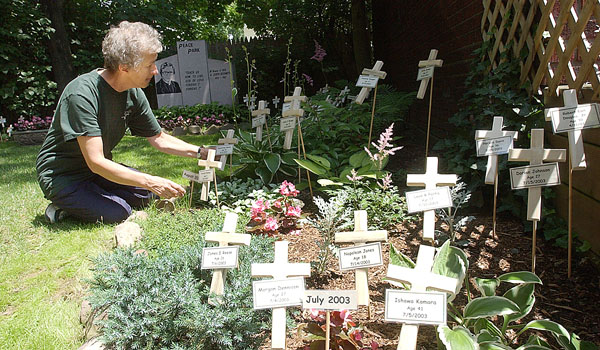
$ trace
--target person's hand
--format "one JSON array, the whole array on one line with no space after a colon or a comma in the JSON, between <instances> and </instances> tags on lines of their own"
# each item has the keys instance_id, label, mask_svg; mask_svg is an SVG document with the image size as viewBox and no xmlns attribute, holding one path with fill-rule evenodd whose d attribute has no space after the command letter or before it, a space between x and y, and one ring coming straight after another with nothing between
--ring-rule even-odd
<instances>
[{"instance_id":1,"label":"person's hand","mask_svg":"<svg viewBox=\"0 0 600 350\"><path fill-rule=\"evenodd\" d=\"M215 150L216 150L216 146L205 146L201 147L198 153L198 159L205 160L207 160L208 156L208 152L210 149Z\"/></svg>"},{"instance_id":2,"label":"person's hand","mask_svg":"<svg viewBox=\"0 0 600 350\"><path fill-rule=\"evenodd\" d=\"M160 197L168 199L175 197L180 197L184 195L186 191L182 186L172 181L156 176L150 176L149 180L148 189Z\"/></svg>"}]
</instances>

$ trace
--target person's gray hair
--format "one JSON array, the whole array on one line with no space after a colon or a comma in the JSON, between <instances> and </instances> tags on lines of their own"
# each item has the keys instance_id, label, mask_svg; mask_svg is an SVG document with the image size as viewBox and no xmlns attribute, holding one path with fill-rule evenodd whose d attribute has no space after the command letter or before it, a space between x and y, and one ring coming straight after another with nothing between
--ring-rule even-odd
<instances>
[{"instance_id":1,"label":"person's gray hair","mask_svg":"<svg viewBox=\"0 0 600 350\"><path fill-rule=\"evenodd\" d=\"M132 22L124 21L115 26L111 26L102 43L102 51L104 58L104 67L110 70L117 71L120 65L125 65L131 68L137 68L143 61L144 55L151 54L160 53L163 48L161 41L162 37L153 27L141 22Z\"/></svg>"}]
</instances>

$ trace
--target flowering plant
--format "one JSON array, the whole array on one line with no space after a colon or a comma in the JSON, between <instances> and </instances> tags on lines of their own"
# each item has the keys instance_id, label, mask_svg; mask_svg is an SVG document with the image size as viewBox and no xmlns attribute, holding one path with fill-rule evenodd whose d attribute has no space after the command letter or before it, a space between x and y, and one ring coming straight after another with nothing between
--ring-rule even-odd
<instances>
[{"instance_id":1,"label":"flowering plant","mask_svg":"<svg viewBox=\"0 0 600 350\"><path fill-rule=\"evenodd\" d=\"M330 348L337 349L364 349L375 350L379 349L379 345L373 340L369 345L365 346L362 341L363 337L362 328L354 322L348 310L334 311L330 313ZM305 324L300 325L300 331L305 340L310 341L310 345L305 346L305 350L316 349L325 349L326 324L325 319L326 313L323 311L311 310L310 315L311 321Z\"/></svg>"},{"instance_id":2,"label":"flowering plant","mask_svg":"<svg viewBox=\"0 0 600 350\"><path fill-rule=\"evenodd\" d=\"M50 116L43 117L34 116L29 120L22 116L18 118L17 123L12 124L13 128L17 131L40 130L47 129L49 128L53 118Z\"/></svg>"},{"instance_id":3,"label":"flowering plant","mask_svg":"<svg viewBox=\"0 0 600 350\"><path fill-rule=\"evenodd\" d=\"M278 196L273 200L258 199L252 204L251 211L251 219L246 231L272 235L278 233L286 233L299 234L299 230L297 224L302 215L302 202L295 198L299 192L291 182L283 181L278 190Z\"/></svg>"},{"instance_id":4,"label":"flowering plant","mask_svg":"<svg viewBox=\"0 0 600 350\"><path fill-rule=\"evenodd\" d=\"M222 125L225 123L224 119L224 115L220 112L217 117L215 114L212 114L208 117L201 117L197 115L193 120L193 124L200 126L218 125Z\"/></svg>"}]
</instances>

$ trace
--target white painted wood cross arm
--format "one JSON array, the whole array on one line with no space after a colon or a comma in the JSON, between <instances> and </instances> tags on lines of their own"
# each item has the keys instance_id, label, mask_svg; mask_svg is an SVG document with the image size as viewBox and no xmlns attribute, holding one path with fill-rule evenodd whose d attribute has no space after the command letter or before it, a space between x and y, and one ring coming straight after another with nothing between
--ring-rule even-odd
<instances>
[{"instance_id":1,"label":"white painted wood cross arm","mask_svg":"<svg viewBox=\"0 0 600 350\"><path fill-rule=\"evenodd\" d=\"M495 116L493 120L493 125L491 130L476 130L475 136L475 140L489 139L493 138L497 138L509 136L516 140L518 137L518 131L503 131L503 117L499 116ZM498 164L498 155L488 155L485 178L485 184L494 184L496 180L496 176Z\"/></svg>"},{"instance_id":2,"label":"white painted wood cross arm","mask_svg":"<svg viewBox=\"0 0 600 350\"><path fill-rule=\"evenodd\" d=\"M257 263L251 265L251 273L253 277L272 277L275 279L284 279L290 277L299 276L310 277L310 263L288 263L288 241L279 241L275 243L275 254L274 263ZM286 337L286 308L282 307L272 309L272 330L271 345L272 349L285 349Z\"/></svg>"},{"instance_id":3,"label":"white painted wood cross arm","mask_svg":"<svg viewBox=\"0 0 600 350\"><path fill-rule=\"evenodd\" d=\"M302 91L302 87L295 87L294 94L291 96L284 96L284 102L291 102L290 109L283 112L282 115L283 118L291 117L295 117L297 122L299 123L299 118L304 115L304 110L300 108L301 106L301 102L306 101L306 96L301 96ZM294 130L293 128L286 130L285 129L283 149L290 149L291 147Z\"/></svg>"},{"instance_id":4,"label":"white painted wood cross arm","mask_svg":"<svg viewBox=\"0 0 600 350\"><path fill-rule=\"evenodd\" d=\"M411 284L410 290L416 292L422 292L431 289L438 291L454 294L459 281L456 279L436 274L431 271L433 264L435 252L435 248L430 246L421 245L419 251L416 264L414 269L407 268L389 264L388 267L387 278L393 281ZM415 350L419 326L415 325L403 324L399 338L398 350Z\"/></svg>"},{"instance_id":5,"label":"white painted wood cross arm","mask_svg":"<svg viewBox=\"0 0 600 350\"><path fill-rule=\"evenodd\" d=\"M549 162L562 162L566 161L566 150L562 149L544 149L544 129L532 129L531 134L530 149L513 149L509 150L509 161L528 161L532 165L541 165L544 161ZM541 187L530 187L528 190L528 196L527 219L531 221L539 221L541 218Z\"/></svg>"},{"instance_id":6,"label":"white painted wood cross arm","mask_svg":"<svg viewBox=\"0 0 600 350\"><path fill-rule=\"evenodd\" d=\"M252 127L256 129L256 140L261 141L262 139L263 125L265 125L267 116L270 115L270 109L266 108L266 101L260 100L258 105L258 109L252 112L253 119L252 120Z\"/></svg>"},{"instance_id":7,"label":"white painted wood cross arm","mask_svg":"<svg viewBox=\"0 0 600 350\"><path fill-rule=\"evenodd\" d=\"M382 61L377 61L372 69L365 68L362 72L363 75L368 75L378 77L379 79L383 79L386 77L387 73L381 70L383 63ZM372 89L364 86L356 97L354 101L358 104L362 104L369 94Z\"/></svg>"},{"instance_id":8,"label":"white painted wood cross arm","mask_svg":"<svg viewBox=\"0 0 600 350\"><path fill-rule=\"evenodd\" d=\"M418 186L425 187L425 189L433 189L439 186L452 186L456 185L457 179L457 174L438 174L438 157L427 157L426 174L407 174L407 186ZM426 210L423 215L423 239L431 241L434 240L435 234L435 210Z\"/></svg>"},{"instance_id":9,"label":"white painted wood cross arm","mask_svg":"<svg viewBox=\"0 0 600 350\"><path fill-rule=\"evenodd\" d=\"M238 139L234 137L235 131L233 129L227 130L226 138L222 138L218 139L218 144L221 145L227 146L228 145L234 145L238 143ZM219 160L222 164L221 165L220 170L223 171L227 162L228 155L226 154L222 154L224 155L221 155Z\"/></svg>"},{"instance_id":10,"label":"white painted wood cross arm","mask_svg":"<svg viewBox=\"0 0 600 350\"><path fill-rule=\"evenodd\" d=\"M213 170L213 177L215 176L214 172L214 168L221 168L222 164L220 161L215 161L216 150L210 148L208 151L207 160L198 160L198 165L205 167L205 170ZM202 182L201 200L206 201L208 200L208 193L210 190L210 181L206 182Z\"/></svg>"},{"instance_id":11,"label":"white painted wood cross arm","mask_svg":"<svg viewBox=\"0 0 600 350\"><path fill-rule=\"evenodd\" d=\"M354 211L355 226L354 231L346 232L339 232L335 234L335 243L352 243L356 246L362 245L369 242L387 241L388 232L384 230L380 230L368 231L367 218L367 211ZM355 270L355 284L358 295L358 305L369 305L370 298L369 298L368 275L368 268L360 268Z\"/></svg>"},{"instance_id":12,"label":"white painted wood cross arm","mask_svg":"<svg viewBox=\"0 0 600 350\"><path fill-rule=\"evenodd\" d=\"M221 232L207 232L205 236L205 242L218 242L220 247L226 247L232 244L250 246L251 239L251 235L247 234L235 233L235 231L238 219L238 215L234 213L228 212L226 215L223 227ZM212 278L210 292L219 295L224 295L224 286L227 269L214 269ZM209 303L214 305L220 301L209 298Z\"/></svg>"},{"instance_id":13,"label":"white painted wood cross arm","mask_svg":"<svg viewBox=\"0 0 600 350\"><path fill-rule=\"evenodd\" d=\"M443 60L436 59L438 52L439 51L435 49L431 49L428 59L429 60L419 61L418 67L421 68L433 66L434 67L441 67L443 64ZM417 96L418 99L423 99L425 95L429 82L430 78L426 78L421 81Z\"/></svg>"}]
</instances>

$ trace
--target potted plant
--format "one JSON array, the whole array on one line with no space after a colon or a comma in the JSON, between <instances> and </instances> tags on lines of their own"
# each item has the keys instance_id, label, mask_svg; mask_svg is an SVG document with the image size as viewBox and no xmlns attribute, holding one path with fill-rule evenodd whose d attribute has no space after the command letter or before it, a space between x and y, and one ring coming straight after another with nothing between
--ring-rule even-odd
<instances>
[{"instance_id":1,"label":"potted plant","mask_svg":"<svg viewBox=\"0 0 600 350\"><path fill-rule=\"evenodd\" d=\"M33 116L28 119L22 116L18 118L18 122L11 125L13 131L12 134L13 139L18 143L22 145L37 145L43 143L49 127L53 118L50 116L43 117Z\"/></svg>"}]
</instances>

